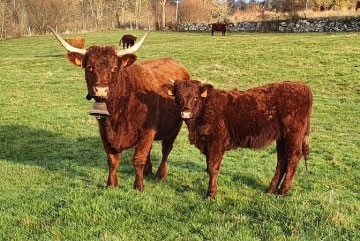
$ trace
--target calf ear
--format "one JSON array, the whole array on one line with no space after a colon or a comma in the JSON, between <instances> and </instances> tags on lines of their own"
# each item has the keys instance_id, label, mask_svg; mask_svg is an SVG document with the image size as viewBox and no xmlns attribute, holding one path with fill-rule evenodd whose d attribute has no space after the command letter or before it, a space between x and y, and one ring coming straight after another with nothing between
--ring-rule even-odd
<instances>
[{"instance_id":1,"label":"calf ear","mask_svg":"<svg viewBox=\"0 0 360 241\"><path fill-rule=\"evenodd\" d=\"M162 88L164 92L165 92L170 96L174 96L174 86L170 84L165 84L161 86L163 87Z\"/></svg>"},{"instance_id":2,"label":"calf ear","mask_svg":"<svg viewBox=\"0 0 360 241\"><path fill-rule=\"evenodd\" d=\"M78 67L82 67L82 63L83 63L84 56L78 53L70 52L68 52L66 56L68 60L76 66Z\"/></svg>"},{"instance_id":3,"label":"calf ear","mask_svg":"<svg viewBox=\"0 0 360 241\"><path fill-rule=\"evenodd\" d=\"M136 55L132 54L127 54L122 56L119 59L119 66L120 64L121 68L123 68L127 67L134 63L137 59Z\"/></svg>"},{"instance_id":4,"label":"calf ear","mask_svg":"<svg viewBox=\"0 0 360 241\"><path fill-rule=\"evenodd\" d=\"M200 96L204 98L211 94L212 90L213 90L213 86L209 84L207 84L200 87Z\"/></svg>"}]
</instances>

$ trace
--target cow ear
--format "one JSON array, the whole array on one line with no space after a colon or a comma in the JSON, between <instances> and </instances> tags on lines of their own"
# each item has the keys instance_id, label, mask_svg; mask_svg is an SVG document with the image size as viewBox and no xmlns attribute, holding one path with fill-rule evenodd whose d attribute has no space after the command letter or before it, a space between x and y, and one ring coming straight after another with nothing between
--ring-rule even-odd
<instances>
[{"instance_id":1,"label":"cow ear","mask_svg":"<svg viewBox=\"0 0 360 241\"><path fill-rule=\"evenodd\" d=\"M213 89L213 86L209 84L207 84L201 87L200 88L200 96L204 98L210 95Z\"/></svg>"},{"instance_id":2,"label":"cow ear","mask_svg":"<svg viewBox=\"0 0 360 241\"><path fill-rule=\"evenodd\" d=\"M121 56L119 59L119 63L122 69L123 68L124 68L129 66L134 63L137 59L137 56L133 54L128 54Z\"/></svg>"},{"instance_id":3,"label":"cow ear","mask_svg":"<svg viewBox=\"0 0 360 241\"><path fill-rule=\"evenodd\" d=\"M170 84L165 84L161 86L163 87L162 88L164 92L165 92L170 96L174 96L174 86Z\"/></svg>"},{"instance_id":4,"label":"cow ear","mask_svg":"<svg viewBox=\"0 0 360 241\"><path fill-rule=\"evenodd\" d=\"M68 52L66 56L68 60L76 66L78 67L82 67L82 63L83 63L84 56L78 53L70 52Z\"/></svg>"}]
</instances>

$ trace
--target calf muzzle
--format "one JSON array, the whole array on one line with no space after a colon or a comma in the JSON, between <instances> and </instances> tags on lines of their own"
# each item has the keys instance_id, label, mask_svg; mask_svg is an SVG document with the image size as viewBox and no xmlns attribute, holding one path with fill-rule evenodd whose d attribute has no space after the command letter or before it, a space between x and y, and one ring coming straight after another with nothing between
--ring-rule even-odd
<instances>
[{"instance_id":1,"label":"calf muzzle","mask_svg":"<svg viewBox=\"0 0 360 241\"><path fill-rule=\"evenodd\" d=\"M94 103L89 113L89 115L93 115L94 116L98 119L100 119L105 118L109 116L109 114L106 103L104 102L94 102Z\"/></svg>"},{"instance_id":2,"label":"calf muzzle","mask_svg":"<svg viewBox=\"0 0 360 241\"><path fill-rule=\"evenodd\" d=\"M192 117L192 113L189 111L182 111L181 114L181 118L184 119L191 119Z\"/></svg>"}]
</instances>

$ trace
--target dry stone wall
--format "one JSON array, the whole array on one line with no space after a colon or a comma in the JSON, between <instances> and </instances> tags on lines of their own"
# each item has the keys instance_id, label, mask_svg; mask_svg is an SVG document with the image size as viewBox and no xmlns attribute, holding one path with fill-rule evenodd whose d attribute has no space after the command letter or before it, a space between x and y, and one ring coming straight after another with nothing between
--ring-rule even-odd
<instances>
[{"instance_id":1,"label":"dry stone wall","mask_svg":"<svg viewBox=\"0 0 360 241\"><path fill-rule=\"evenodd\" d=\"M354 18L350 19L344 19L340 20L330 19L310 20L284 21L274 21L252 22L244 22L234 23L228 27L228 31L237 32L252 32L261 31L265 32L269 31L282 32L292 32L296 33L311 32L346 32L360 31L360 18ZM179 25L175 28L179 31L210 31L212 27L208 24L201 23L189 24L184 23Z\"/></svg>"}]
</instances>

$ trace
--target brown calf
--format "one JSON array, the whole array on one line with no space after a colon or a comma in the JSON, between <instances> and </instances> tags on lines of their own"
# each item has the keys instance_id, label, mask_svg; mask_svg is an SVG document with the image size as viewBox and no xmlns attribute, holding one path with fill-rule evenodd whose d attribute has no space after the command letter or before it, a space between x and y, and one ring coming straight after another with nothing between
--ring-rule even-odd
<instances>
[{"instance_id":1,"label":"brown calf","mask_svg":"<svg viewBox=\"0 0 360 241\"><path fill-rule=\"evenodd\" d=\"M169 95L174 95L180 108L182 117L188 126L190 143L196 146L202 153L206 155L207 169L210 178L207 196L212 198L216 197L217 185L217 178L224 152L238 147L260 149L266 147L275 140L277 152L277 165L275 174L267 190L268 193L277 193L283 195L289 192L294 175L301 157L308 158L309 150L309 140L310 118L312 107L312 94L308 85L300 82L283 82L265 85L244 91L233 90L225 91L214 89L210 84L202 85L199 81L189 80L183 82L175 81L174 85L166 85L162 87L167 90Z\"/></svg>"}]
</instances>

